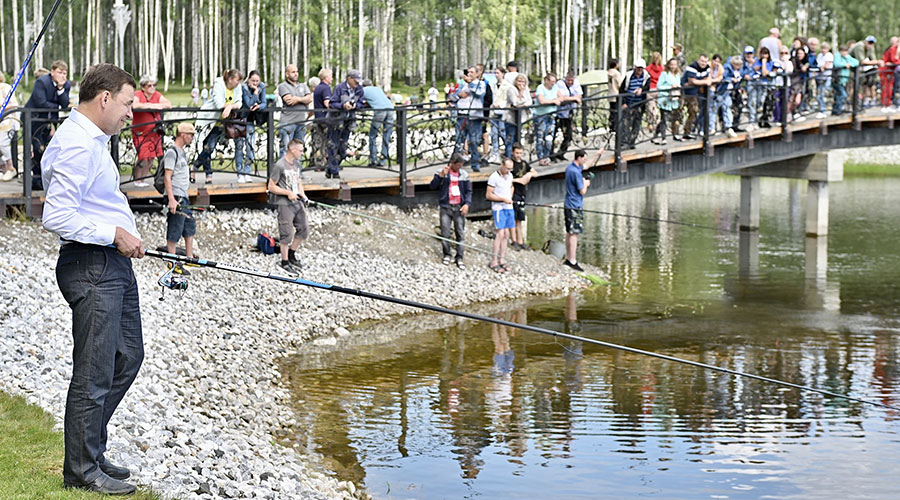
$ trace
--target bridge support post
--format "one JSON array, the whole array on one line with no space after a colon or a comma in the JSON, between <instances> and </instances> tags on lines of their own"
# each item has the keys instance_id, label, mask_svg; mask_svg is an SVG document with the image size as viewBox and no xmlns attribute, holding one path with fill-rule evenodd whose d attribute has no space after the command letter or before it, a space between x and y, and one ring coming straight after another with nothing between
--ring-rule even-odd
<instances>
[{"instance_id":1,"label":"bridge support post","mask_svg":"<svg viewBox=\"0 0 900 500\"><path fill-rule=\"evenodd\" d=\"M740 202L739 229L742 231L757 231L759 227L760 201L760 178L757 176L741 176L741 191Z\"/></svg>"},{"instance_id":2,"label":"bridge support post","mask_svg":"<svg viewBox=\"0 0 900 500\"><path fill-rule=\"evenodd\" d=\"M828 182L824 181L808 180L807 199L806 228L806 236L825 236L828 232L829 197L828 192Z\"/></svg>"}]
</instances>

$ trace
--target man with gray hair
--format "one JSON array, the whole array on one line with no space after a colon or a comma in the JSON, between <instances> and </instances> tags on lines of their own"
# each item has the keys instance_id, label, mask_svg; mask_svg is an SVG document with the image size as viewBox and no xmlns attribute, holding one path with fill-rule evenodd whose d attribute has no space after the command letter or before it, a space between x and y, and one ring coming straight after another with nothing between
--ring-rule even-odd
<instances>
[{"instance_id":1,"label":"man with gray hair","mask_svg":"<svg viewBox=\"0 0 900 500\"><path fill-rule=\"evenodd\" d=\"M328 168L326 172L326 178L339 178L340 170L340 165L346 155L346 149L352 126L355 120L355 112L363 107L365 103L362 81L362 76L359 70L350 69L345 80L336 86L327 104L328 108L332 109L332 117L336 118L334 125L330 129L328 144L330 151L328 155Z\"/></svg>"},{"instance_id":2,"label":"man with gray hair","mask_svg":"<svg viewBox=\"0 0 900 500\"><path fill-rule=\"evenodd\" d=\"M296 138L302 141L305 137L306 121L308 114L308 104L312 102L313 96L306 84L299 80L299 72L297 66L293 64L288 64L285 70L285 80L279 84L276 90L277 94L282 100L282 105L284 109L281 114L279 130L280 145L279 156L283 156L290 141Z\"/></svg>"}]
</instances>

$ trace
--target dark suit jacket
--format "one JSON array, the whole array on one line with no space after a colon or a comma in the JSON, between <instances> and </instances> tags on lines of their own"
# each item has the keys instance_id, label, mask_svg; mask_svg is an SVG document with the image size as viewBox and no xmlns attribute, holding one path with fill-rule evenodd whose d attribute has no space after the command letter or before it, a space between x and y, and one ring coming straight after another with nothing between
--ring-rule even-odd
<instances>
[{"instance_id":1,"label":"dark suit jacket","mask_svg":"<svg viewBox=\"0 0 900 500\"><path fill-rule=\"evenodd\" d=\"M69 95L72 83L68 80L65 84L62 92L58 94L56 85L49 74L39 77L35 82L33 91L25 107L35 109L63 109L69 107ZM58 112L53 112L48 112L34 113L33 117L38 120L42 120L58 121Z\"/></svg>"}]
</instances>

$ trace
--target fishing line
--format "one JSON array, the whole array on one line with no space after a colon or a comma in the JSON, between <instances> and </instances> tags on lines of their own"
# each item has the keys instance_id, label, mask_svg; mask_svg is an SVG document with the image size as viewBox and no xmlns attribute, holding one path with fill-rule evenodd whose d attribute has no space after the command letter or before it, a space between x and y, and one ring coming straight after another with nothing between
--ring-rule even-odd
<instances>
[{"instance_id":1,"label":"fishing line","mask_svg":"<svg viewBox=\"0 0 900 500\"><path fill-rule=\"evenodd\" d=\"M22 77L30 64L31 59L39 44L53 17L61 2L61 0L56 0L42 27L31 48L15 80L9 93L0 109L0 115L2 117Z\"/></svg>"},{"instance_id":2,"label":"fishing line","mask_svg":"<svg viewBox=\"0 0 900 500\"><path fill-rule=\"evenodd\" d=\"M836 398L900 411L899 407L784 381L658 353L557 331L433 305L355 289L298 278L287 277L247 267L221 263L214 261L183 256L146 249L144 255L162 259L169 262L178 262L229 271L256 277L297 284L309 287L391 303L519 329L571 340L655 358L728 374L752 379ZM161 278L160 283L166 287Z\"/></svg>"},{"instance_id":3,"label":"fishing line","mask_svg":"<svg viewBox=\"0 0 900 500\"><path fill-rule=\"evenodd\" d=\"M724 232L736 233L740 231L733 229L725 229L713 226L692 223L679 221L642 216L596 210L584 209L577 209L587 213L591 213L630 218L655 222L660 222L691 227L701 229L706 229ZM564 210L566 207L545 204L541 204L517 201L516 203L521 205L554 209Z\"/></svg>"},{"instance_id":4,"label":"fishing line","mask_svg":"<svg viewBox=\"0 0 900 500\"><path fill-rule=\"evenodd\" d=\"M402 225L398 223L359 212L352 210L316 201L309 200L309 205L316 205L344 212L353 215L369 219L423 235L440 240L448 242L455 245L460 245L464 248L489 255L493 255L492 251L466 244L425 231Z\"/></svg>"}]
</instances>

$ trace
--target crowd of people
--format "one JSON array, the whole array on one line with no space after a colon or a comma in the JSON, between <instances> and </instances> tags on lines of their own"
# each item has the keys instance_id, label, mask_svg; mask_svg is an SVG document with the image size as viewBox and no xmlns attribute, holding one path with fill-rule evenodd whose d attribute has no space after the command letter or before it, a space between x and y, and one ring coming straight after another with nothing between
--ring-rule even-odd
<instances>
[{"instance_id":1,"label":"crowd of people","mask_svg":"<svg viewBox=\"0 0 900 500\"><path fill-rule=\"evenodd\" d=\"M879 56L876 48L877 38L871 35L860 41L851 40L836 47L815 38L796 37L789 43L783 43L779 28L772 28L756 47L747 44L742 54L730 56L699 54L695 61L688 65L681 44L672 47L672 57L663 64L661 54L653 51L649 65L640 57L636 58L632 69L622 74L617 60L610 61L607 73L611 89L618 89L621 104L612 103L610 110L612 128L622 135L624 147L634 147L644 124L651 135L651 143L664 145L669 131L675 141L694 139L709 124L709 134L723 133L731 137L742 131L771 127L773 123L806 120L806 114L814 113L817 120L847 112L848 96L857 95L859 109L880 106L884 112L900 112L900 37L892 37L888 48ZM746 110L748 121L742 129L741 117ZM859 68L860 79L853 78L855 68ZM829 111L826 100L830 95L833 101ZM704 113L708 100L710 113Z\"/></svg>"}]
</instances>

